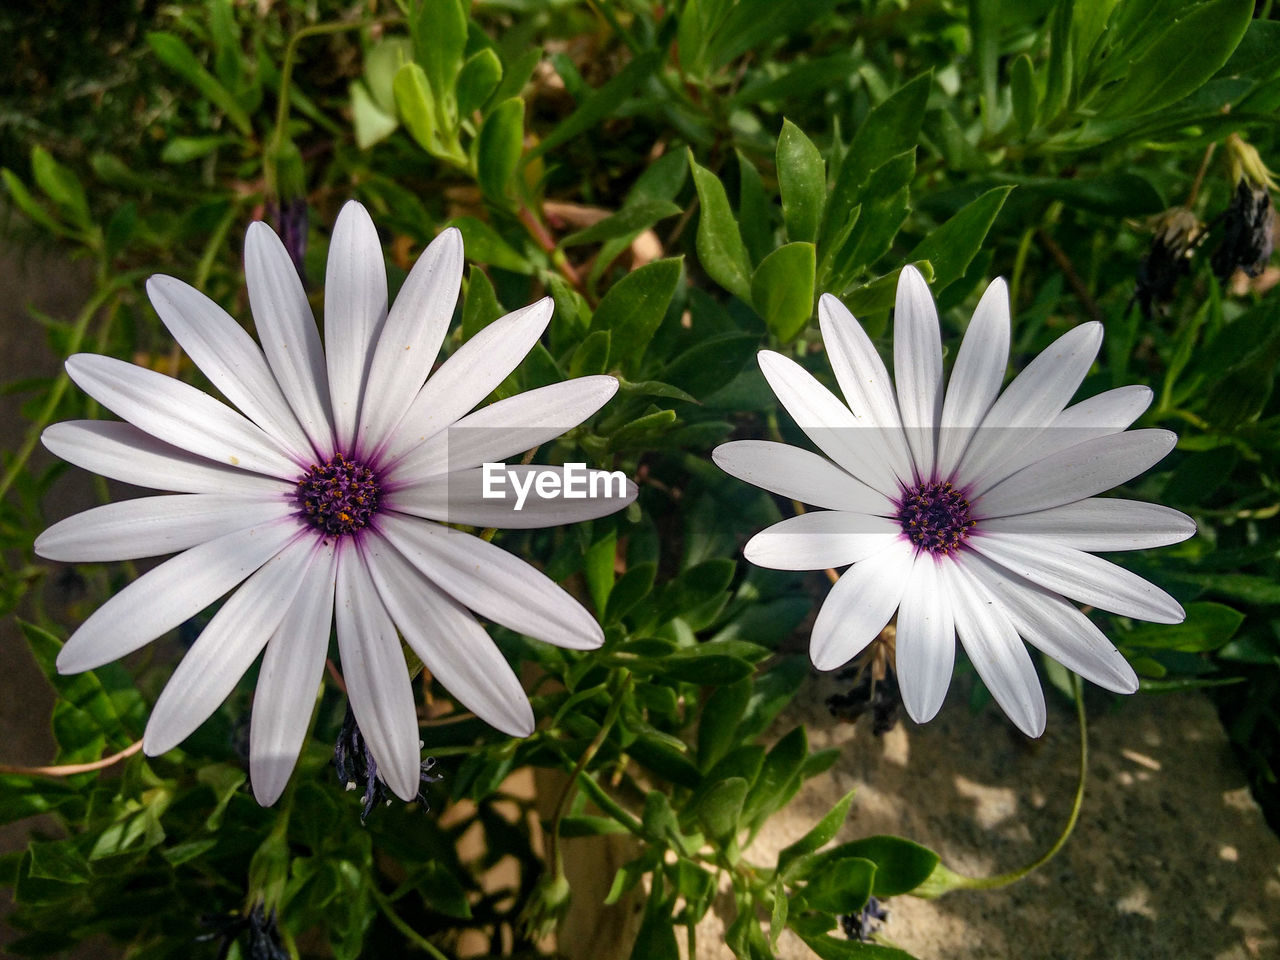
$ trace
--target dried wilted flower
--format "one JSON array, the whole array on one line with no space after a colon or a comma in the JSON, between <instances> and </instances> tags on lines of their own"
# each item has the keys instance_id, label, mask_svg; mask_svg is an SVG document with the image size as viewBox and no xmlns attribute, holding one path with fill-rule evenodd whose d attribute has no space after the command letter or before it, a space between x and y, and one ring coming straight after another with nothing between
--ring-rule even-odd
<instances>
[{"instance_id":1,"label":"dried wilted flower","mask_svg":"<svg viewBox=\"0 0 1280 960\"><path fill-rule=\"evenodd\" d=\"M1212 256L1211 263L1215 273L1221 280L1227 280L1238 268L1251 277L1257 276L1269 260L1274 247L1275 213L1270 194L1276 183L1255 149L1233 133L1227 140L1228 155L1235 189L1231 203L1223 217L1222 239Z\"/></svg>"},{"instance_id":2,"label":"dried wilted flower","mask_svg":"<svg viewBox=\"0 0 1280 960\"><path fill-rule=\"evenodd\" d=\"M1148 252L1139 265L1134 296L1146 318L1151 318L1153 305L1162 307L1171 301L1177 281L1189 273L1191 260L1205 236L1203 225L1195 214L1188 207L1173 207L1158 216L1155 222L1155 234Z\"/></svg>"}]
</instances>

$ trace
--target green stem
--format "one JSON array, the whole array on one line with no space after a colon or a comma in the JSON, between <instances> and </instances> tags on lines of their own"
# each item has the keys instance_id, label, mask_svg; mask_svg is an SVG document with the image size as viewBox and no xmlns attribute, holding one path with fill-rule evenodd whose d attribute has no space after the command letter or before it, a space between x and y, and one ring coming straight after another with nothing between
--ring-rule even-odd
<instances>
[{"instance_id":1,"label":"green stem","mask_svg":"<svg viewBox=\"0 0 1280 960\"><path fill-rule=\"evenodd\" d=\"M419 933L395 911L390 901L377 888L376 884L370 884L368 888L379 908L390 923L415 946L427 953L436 960L448 960L445 954L440 951L437 947Z\"/></svg>"},{"instance_id":2,"label":"green stem","mask_svg":"<svg viewBox=\"0 0 1280 960\"><path fill-rule=\"evenodd\" d=\"M64 369L58 376L50 390L44 406L33 422L23 442L0 481L0 500L6 495L26 465L39 442L40 435L51 422L69 385L69 378ZM98 291L86 304L74 321L68 343L68 355L79 351L93 317L109 299L119 294L119 282Z\"/></svg>"},{"instance_id":3,"label":"green stem","mask_svg":"<svg viewBox=\"0 0 1280 960\"><path fill-rule=\"evenodd\" d=\"M596 735L576 763L560 795L552 822L548 841L550 862L556 878L563 876L563 864L560 837L561 823L568 810L575 786L602 745L619 715L631 682L630 675L623 671L618 675L620 679L611 684L612 702Z\"/></svg>"},{"instance_id":4,"label":"green stem","mask_svg":"<svg viewBox=\"0 0 1280 960\"><path fill-rule=\"evenodd\" d=\"M922 886L913 891L913 895L925 898L933 898L956 889L977 890L999 889L1017 882L1050 862L1065 845L1075 828L1082 806L1086 787L1088 756L1087 720L1083 700L1082 684L1078 675L1072 673L1071 678L1077 711L1077 719L1080 739L1078 783L1071 811L1064 829L1052 846L1039 858L1030 864L1016 870L990 877L974 878L957 874L939 864L934 873Z\"/></svg>"}]
</instances>

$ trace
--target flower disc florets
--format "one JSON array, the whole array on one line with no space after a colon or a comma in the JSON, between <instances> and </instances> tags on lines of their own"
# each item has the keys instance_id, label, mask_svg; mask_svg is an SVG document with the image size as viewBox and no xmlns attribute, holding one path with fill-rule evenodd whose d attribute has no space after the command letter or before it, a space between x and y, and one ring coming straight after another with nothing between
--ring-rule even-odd
<instances>
[{"instance_id":1,"label":"flower disc florets","mask_svg":"<svg viewBox=\"0 0 1280 960\"><path fill-rule=\"evenodd\" d=\"M370 468L341 454L337 454L321 465L312 465L297 483L297 498L302 515L317 529L328 535L341 536L355 533L365 527L377 511L381 496L378 478Z\"/></svg>"},{"instance_id":2,"label":"flower disc florets","mask_svg":"<svg viewBox=\"0 0 1280 960\"><path fill-rule=\"evenodd\" d=\"M936 555L947 555L958 548L976 522L970 516L970 503L949 481L936 481L917 486L905 492L898 505L897 518L911 543Z\"/></svg>"}]
</instances>

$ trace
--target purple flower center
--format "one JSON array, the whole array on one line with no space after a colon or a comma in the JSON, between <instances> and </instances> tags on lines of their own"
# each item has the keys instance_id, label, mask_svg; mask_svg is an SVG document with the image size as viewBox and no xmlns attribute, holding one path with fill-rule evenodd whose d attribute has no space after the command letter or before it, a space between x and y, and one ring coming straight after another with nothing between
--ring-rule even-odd
<instances>
[{"instance_id":1,"label":"purple flower center","mask_svg":"<svg viewBox=\"0 0 1280 960\"><path fill-rule=\"evenodd\" d=\"M970 516L970 503L949 481L938 482L934 481L907 490L899 502L896 517L909 540L918 548L926 550L936 555L946 555L959 548L976 522Z\"/></svg>"},{"instance_id":2,"label":"purple flower center","mask_svg":"<svg viewBox=\"0 0 1280 960\"><path fill-rule=\"evenodd\" d=\"M355 533L366 526L378 509L381 495L378 479L370 468L341 454L337 454L321 465L312 465L297 483L297 498L301 513L316 529L328 535L341 536Z\"/></svg>"}]
</instances>

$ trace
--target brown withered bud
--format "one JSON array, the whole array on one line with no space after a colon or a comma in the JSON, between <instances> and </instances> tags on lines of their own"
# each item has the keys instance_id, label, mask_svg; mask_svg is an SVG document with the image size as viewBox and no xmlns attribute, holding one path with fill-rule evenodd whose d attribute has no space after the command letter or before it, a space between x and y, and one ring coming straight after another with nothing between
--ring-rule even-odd
<instances>
[{"instance_id":1,"label":"brown withered bud","mask_svg":"<svg viewBox=\"0 0 1280 960\"><path fill-rule=\"evenodd\" d=\"M1221 239L1211 258L1212 269L1220 279L1227 280L1238 268L1250 277L1258 276L1273 253L1276 215L1270 193L1277 185L1255 148L1233 133L1227 140L1227 155L1235 188L1230 205L1222 218Z\"/></svg>"},{"instance_id":2,"label":"brown withered bud","mask_svg":"<svg viewBox=\"0 0 1280 960\"><path fill-rule=\"evenodd\" d=\"M1190 265L1195 253L1205 236L1203 225L1195 214L1186 207L1174 207L1164 212L1156 219L1154 236L1149 251L1138 266L1134 297L1146 318L1151 319L1153 307L1160 309L1172 301L1177 281L1190 272Z\"/></svg>"}]
</instances>

